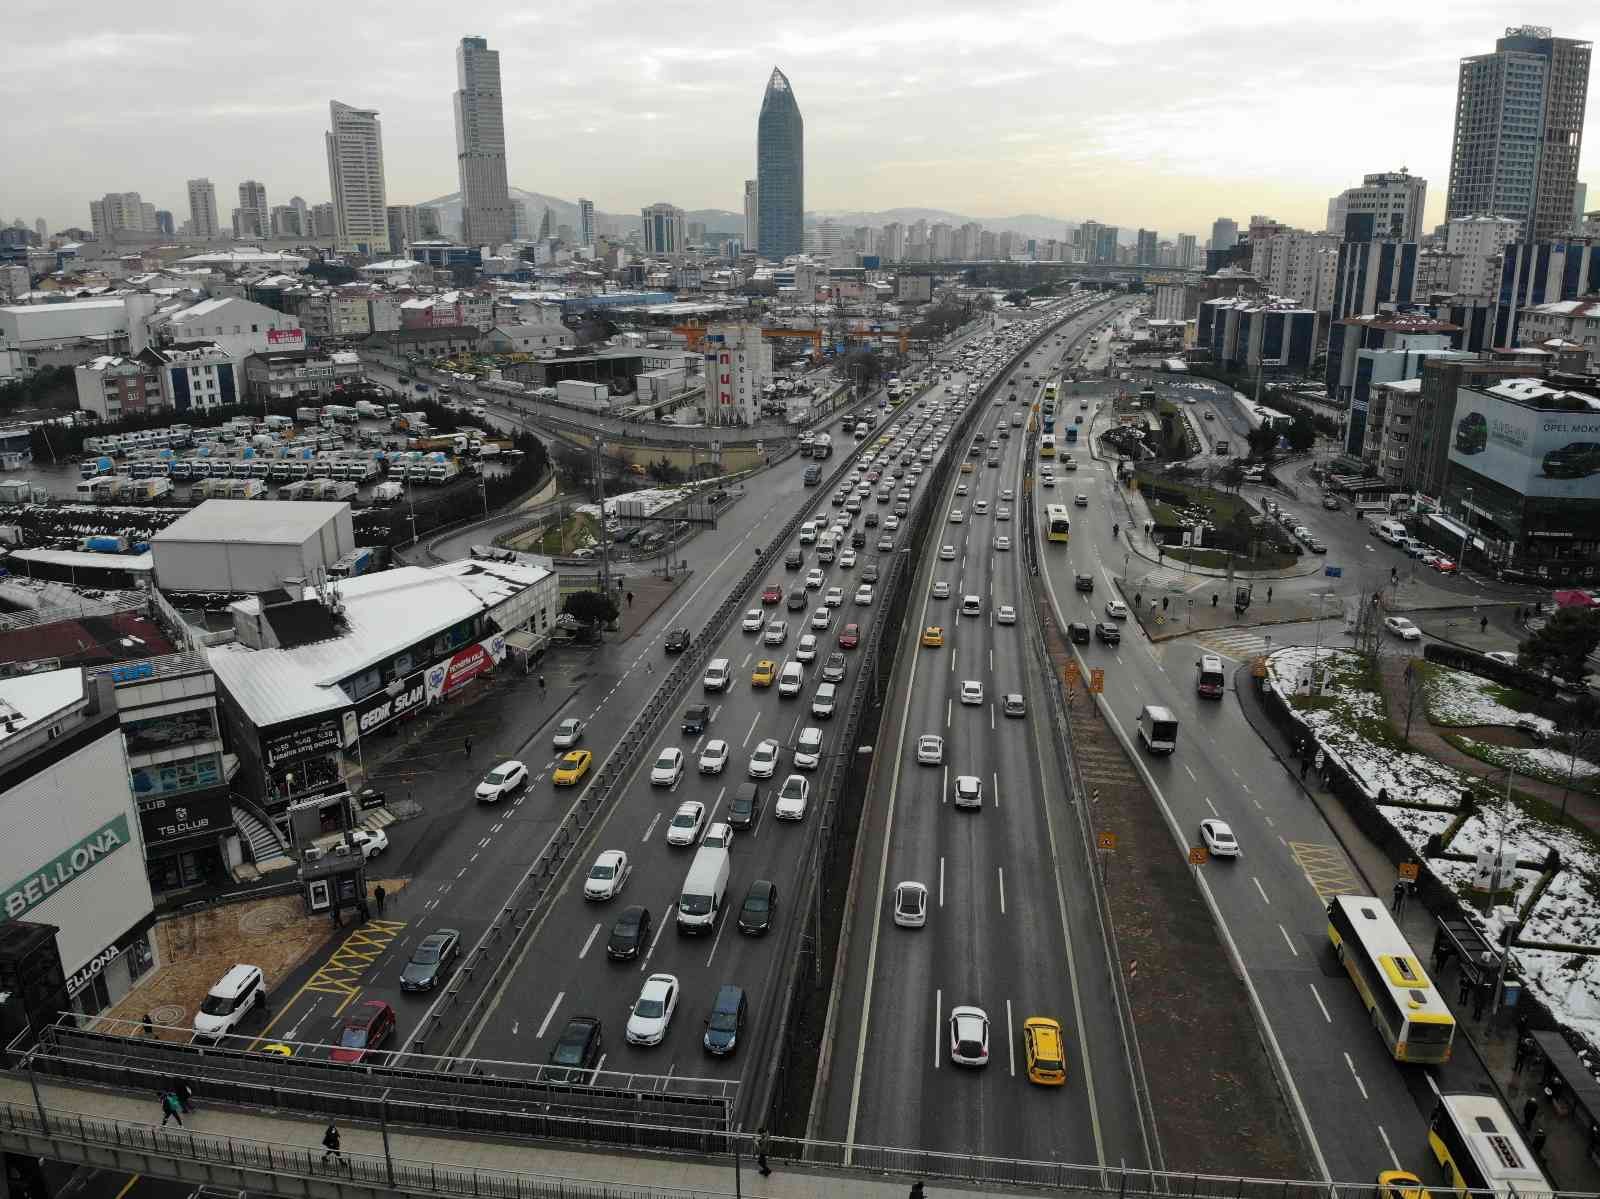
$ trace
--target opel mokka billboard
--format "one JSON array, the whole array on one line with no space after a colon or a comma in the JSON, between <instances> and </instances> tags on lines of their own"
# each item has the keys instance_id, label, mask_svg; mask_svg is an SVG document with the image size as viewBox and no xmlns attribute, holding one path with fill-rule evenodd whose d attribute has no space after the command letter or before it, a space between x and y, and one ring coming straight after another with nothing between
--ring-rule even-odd
<instances>
[{"instance_id":1,"label":"opel mokka billboard","mask_svg":"<svg viewBox=\"0 0 1600 1199\"><path fill-rule=\"evenodd\" d=\"M1459 395L1449 448L1449 461L1531 497L1600 499L1600 411L1587 412L1535 409L1479 393L1461 391Z\"/></svg>"}]
</instances>

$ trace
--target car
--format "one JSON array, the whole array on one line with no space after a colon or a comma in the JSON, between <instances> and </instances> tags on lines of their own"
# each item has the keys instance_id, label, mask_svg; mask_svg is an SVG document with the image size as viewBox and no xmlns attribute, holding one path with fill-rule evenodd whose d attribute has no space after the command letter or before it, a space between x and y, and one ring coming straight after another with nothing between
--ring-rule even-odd
<instances>
[{"instance_id":1,"label":"car","mask_svg":"<svg viewBox=\"0 0 1600 1199\"><path fill-rule=\"evenodd\" d=\"M1001 706L1003 715L1007 717L1026 717L1026 705L1024 697L1021 693L1007 693L1002 696Z\"/></svg>"},{"instance_id":2,"label":"car","mask_svg":"<svg viewBox=\"0 0 1600 1199\"><path fill-rule=\"evenodd\" d=\"M1004 535L997 535L994 541L994 548L998 551L1008 551L1012 548L1011 537Z\"/></svg>"},{"instance_id":3,"label":"car","mask_svg":"<svg viewBox=\"0 0 1600 1199\"><path fill-rule=\"evenodd\" d=\"M893 514L884 518L883 524L883 528L886 533L892 533L898 530L900 522L899 515ZM907 506L902 503L900 507Z\"/></svg>"},{"instance_id":4,"label":"car","mask_svg":"<svg viewBox=\"0 0 1600 1199\"><path fill-rule=\"evenodd\" d=\"M1006 506L998 506L995 515L997 521L1011 521L1011 509Z\"/></svg>"},{"instance_id":5,"label":"car","mask_svg":"<svg viewBox=\"0 0 1600 1199\"><path fill-rule=\"evenodd\" d=\"M1315 554L1325 554L1328 549L1326 543L1316 536L1312 535L1305 538L1305 543L1310 550Z\"/></svg>"},{"instance_id":6,"label":"car","mask_svg":"<svg viewBox=\"0 0 1600 1199\"><path fill-rule=\"evenodd\" d=\"M876 549L881 553L891 552L894 548L895 543L894 538L890 535L886 534L879 538Z\"/></svg>"},{"instance_id":7,"label":"car","mask_svg":"<svg viewBox=\"0 0 1600 1199\"><path fill-rule=\"evenodd\" d=\"M678 847L692 846L697 842L705 822L706 811L704 803L691 800L680 804L668 824L666 832L667 845Z\"/></svg>"},{"instance_id":8,"label":"car","mask_svg":"<svg viewBox=\"0 0 1600 1199\"><path fill-rule=\"evenodd\" d=\"M1129 614L1126 604L1122 600L1113 599L1106 602L1104 610L1106 615L1114 619L1127 619Z\"/></svg>"},{"instance_id":9,"label":"car","mask_svg":"<svg viewBox=\"0 0 1600 1199\"><path fill-rule=\"evenodd\" d=\"M868 606L873 602L874 590L873 585L864 583L856 589L853 602L858 606Z\"/></svg>"},{"instance_id":10,"label":"car","mask_svg":"<svg viewBox=\"0 0 1600 1199\"><path fill-rule=\"evenodd\" d=\"M1075 644L1089 644L1091 640L1091 626L1085 622L1071 622L1068 627L1070 640Z\"/></svg>"},{"instance_id":11,"label":"car","mask_svg":"<svg viewBox=\"0 0 1600 1199\"><path fill-rule=\"evenodd\" d=\"M877 561L874 560L866 563L863 567L862 576L862 581L869 584L874 583L879 579L879 569Z\"/></svg>"},{"instance_id":12,"label":"car","mask_svg":"<svg viewBox=\"0 0 1600 1199\"><path fill-rule=\"evenodd\" d=\"M1000 492L1000 500L1009 502L1013 501L1015 497L1013 488L1003 488Z\"/></svg>"},{"instance_id":13,"label":"car","mask_svg":"<svg viewBox=\"0 0 1600 1199\"><path fill-rule=\"evenodd\" d=\"M729 823L722 821L717 821L708 826L705 833L701 839L701 844L706 847L727 850L731 850L734 834L734 830Z\"/></svg>"},{"instance_id":14,"label":"car","mask_svg":"<svg viewBox=\"0 0 1600 1199\"><path fill-rule=\"evenodd\" d=\"M781 697L793 697L799 695L804 683L804 668L800 661L790 661L785 664L779 676L778 689ZM814 657L814 650L809 656Z\"/></svg>"},{"instance_id":15,"label":"car","mask_svg":"<svg viewBox=\"0 0 1600 1199\"><path fill-rule=\"evenodd\" d=\"M1402 639L1420 641L1422 637L1422 630L1407 618L1396 616L1390 616L1383 619L1383 625L1389 632Z\"/></svg>"},{"instance_id":16,"label":"car","mask_svg":"<svg viewBox=\"0 0 1600 1199\"><path fill-rule=\"evenodd\" d=\"M857 563L857 556L853 548L846 548L839 553L837 563L842 569L849 569L854 567Z\"/></svg>"},{"instance_id":17,"label":"car","mask_svg":"<svg viewBox=\"0 0 1600 1199\"><path fill-rule=\"evenodd\" d=\"M846 673L846 664L847 660L843 652L833 651L828 656L824 663L821 673L821 678L823 682L837 683L843 681Z\"/></svg>"},{"instance_id":18,"label":"car","mask_svg":"<svg viewBox=\"0 0 1600 1199\"><path fill-rule=\"evenodd\" d=\"M878 513L874 511L868 511L864 520L864 527L868 529L879 527L880 519Z\"/></svg>"},{"instance_id":19,"label":"car","mask_svg":"<svg viewBox=\"0 0 1600 1199\"><path fill-rule=\"evenodd\" d=\"M475 795L480 802L495 802L508 796L527 783L529 776L526 766L520 761L506 760L488 772L476 788Z\"/></svg>"},{"instance_id":20,"label":"car","mask_svg":"<svg viewBox=\"0 0 1600 1199\"><path fill-rule=\"evenodd\" d=\"M750 778L771 778L775 772L779 760L780 748L778 741L770 737L759 741L751 754L747 769Z\"/></svg>"},{"instance_id":21,"label":"car","mask_svg":"<svg viewBox=\"0 0 1600 1199\"><path fill-rule=\"evenodd\" d=\"M384 1000L370 999L355 1006L346 1017L341 1028L338 1042L329 1052L329 1061L351 1064L367 1063L378 1056L377 1052L395 1034L397 1021L393 1007Z\"/></svg>"},{"instance_id":22,"label":"car","mask_svg":"<svg viewBox=\"0 0 1600 1199\"><path fill-rule=\"evenodd\" d=\"M730 803L728 814L728 822L733 828L746 830L754 828L759 821L762 801L761 790L757 784L750 782L743 782L735 787Z\"/></svg>"},{"instance_id":23,"label":"car","mask_svg":"<svg viewBox=\"0 0 1600 1199\"><path fill-rule=\"evenodd\" d=\"M978 808L982 807L983 793L981 778L974 775L960 775L955 778L953 788L954 805L959 808Z\"/></svg>"},{"instance_id":24,"label":"car","mask_svg":"<svg viewBox=\"0 0 1600 1199\"><path fill-rule=\"evenodd\" d=\"M823 599L823 603L830 608L842 606L844 602L844 589L838 585L828 588Z\"/></svg>"},{"instance_id":25,"label":"car","mask_svg":"<svg viewBox=\"0 0 1600 1199\"><path fill-rule=\"evenodd\" d=\"M809 781L801 774L790 774L784 781L775 801L774 814L777 819L785 821L798 821L804 818L809 797Z\"/></svg>"},{"instance_id":26,"label":"car","mask_svg":"<svg viewBox=\"0 0 1600 1199\"><path fill-rule=\"evenodd\" d=\"M998 606L995 613L996 623L1002 625L1015 625L1017 617L1014 606L1007 604Z\"/></svg>"},{"instance_id":27,"label":"car","mask_svg":"<svg viewBox=\"0 0 1600 1199\"><path fill-rule=\"evenodd\" d=\"M692 704L685 709L680 727L685 734L699 734L705 732L710 719L710 709L708 704Z\"/></svg>"},{"instance_id":28,"label":"car","mask_svg":"<svg viewBox=\"0 0 1600 1199\"><path fill-rule=\"evenodd\" d=\"M855 623L849 623L844 626L839 635L838 644L843 649L854 649L859 646L860 638L860 626Z\"/></svg>"},{"instance_id":29,"label":"car","mask_svg":"<svg viewBox=\"0 0 1600 1199\"><path fill-rule=\"evenodd\" d=\"M625 1038L630 1045L647 1046L659 1045L665 1037L674 1013L679 993L679 983L676 976L664 973L650 975L645 981L630 1014L625 1030Z\"/></svg>"},{"instance_id":30,"label":"car","mask_svg":"<svg viewBox=\"0 0 1600 1199\"><path fill-rule=\"evenodd\" d=\"M1089 573L1075 573L1075 590L1079 592L1092 594L1094 590L1095 584L1094 576Z\"/></svg>"},{"instance_id":31,"label":"car","mask_svg":"<svg viewBox=\"0 0 1600 1199\"><path fill-rule=\"evenodd\" d=\"M728 742L721 739L713 739L704 744L698 760L698 771L703 774L722 774L729 759L730 751Z\"/></svg>"},{"instance_id":32,"label":"car","mask_svg":"<svg viewBox=\"0 0 1600 1199\"><path fill-rule=\"evenodd\" d=\"M749 935L758 936L765 935L770 930L777 906L777 887L772 881L759 879L752 882L741 907L738 919L739 932Z\"/></svg>"},{"instance_id":33,"label":"car","mask_svg":"<svg viewBox=\"0 0 1600 1199\"><path fill-rule=\"evenodd\" d=\"M403 992L423 992L433 990L450 972L460 953L460 931L453 928L441 928L423 938L412 953L400 976L400 987Z\"/></svg>"},{"instance_id":34,"label":"car","mask_svg":"<svg viewBox=\"0 0 1600 1199\"><path fill-rule=\"evenodd\" d=\"M1088 496L1082 493L1075 494L1074 503L1074 507L1088 507Z\"/></svg>"},{"instance_id":35,"label":"car","mask_svg":"<svg viewBox=\"0 0 1600 1199\"><path fill-rule=\"evenodd\" d=\"M664 649L666 653L680 653L688 649L692 640L692 634L688 628L678 628L668 633L664 643Z\"/></svg>"},{"instance_id":36,"label":"car","mask_svg":"<svg viewBox=\"0 0 1600 1199\"><path fill-rule=\"evenodd\" d=\"M964 1066L979 1067L986 1065L989 1059L989 1020L982 1008L966 1005L952 1007L949 1019L950 1059L953 1063Z\"/></svg>"},{"instance_id":37,"label":"car","mask_svg":"<svg viewBox=\"0 0 1600 1199\"><path fill-rule=\"evenodd\" d=\"M1030 1082L1045 1086L1060 1086L1066 1083L1066 1062L1061 1025L1053 1019L1035 1016L1023 1020L1023 1041L1026 1073Z\"/></svg>"},{"instance_id":38,"label":"car","mask_svg":"<svg viewBox=\"0 0 1600 1199\"><path fill-rule=\"evenodd\" d=\"M949 599L951 592L950 584L946 581L941 580L933 582L932 591L932 598L940 600Z\"/></svg>"},{"instance_id":39,"label":"car","mask_svg":"<svg viewBox=\"0 0 1600 1199\"><path fill-rule=\"evenodd\" d=\"M1514 666L1518 664L1519 656L1517 653L1506 651L1494 651L1484 654L1486 658L1508 665Z\"/></svg>"},{"instance_id":40,"label":"car","mask_svg":"<svg viewBox=\"0 0 1600 1199\"><path fill-rule=\"evenodd\" d=\"M819 767L822 759L823 734L819 728L808 726L800 731L793 749L792 760L796 769L815 769Z\"/></svg>"},{"instance_id":41,"label":"car","mask_svg":"<svg viewBox=\"0 0 1600 1199\"><path fill-rule=\"evenodd\" d=\"M825 605L819 605L812 613L810 619L810 627L814 630L826 630L831 624L832 609Z\"/></svg>"},{"instance_id":42,"label":"car","mask_svg":"<svg viewBox=\"0 0 1600 1199\"><path fill-rule=\"evenodd\" d=\"M627 855L623 850L604 850L598 855L585 880L583 892L585 900L602 901L612 899L621 891L631 871Z\"/></svg>"},{"instance_id":43,"label":"car","mask_svg":"<svg viewBox=\"0 0 1600 1199\"><path fill-rule=\"evenodd\" d=\"M593 755L589 750L573 750L562 756L552 775L552 783L556 786L567 786L576 785L587 773L592 763Z\"/></svg>"},{"instance_id":44,"label":"car","mask_svg":"<svg viewBox=\"0 0 1600 1199\"><path fill-rule=\"evenodd\" d=\"M965 518L963 509L952 509L949 514L949 523L958 524L963 523Z\"/></svg>"},{"instance_id":45,"label":"car","mask_svg":"<svg viewBox=\"0 0 1600 1199\"><path fill-rule=\"evenodd\" d=\"M558 749L569 749L576 745L581 738L584 726L582 721L574 717L568 717L559 722L552 737L552 747Z\"/></svg>"},{"instance_id":46,"label":"car","mask_svg":"<svg viewBox=\"0 0 1600 1199\"><path fill-rule=\"evenodd\" d=\"M1433 1193L1414 1172L1403 1170L1387 1170L1379 1172L1376 1178L1377 1188L1377 1199L1431 1199Z\"/></svg>"},{"instance_id":47,"label":"car","mask_svg":"<svg viewBox=\"0 0 1600 1199\"><path fill-rule=\"evenodd\" d=\"M939 559L942 561L953 561L957 555L953 545L942 545L939 551Z\"/></svg>"},{"instance_id":48,"label":"car","mask_svg":"<svg viewBox=\"0 0 1600 1199\"><path fill-rule=\"evenodd\" d=\"M1340 510L1340 504L1337 498L1330 495L1326 495L1322 497L1322 506L1325 510L1334 511Z\"/></svg>"},{"instance_id":49,"label":"car","mask_svg":"<svg viewBox=\"0 0 1600 1199\"><path fill-rule=\"evenodd\" d=\"M347 834L348 841L355 849L359 850L364 861L368 861L386 851L389 845L389 838L383 829L354 829Z\"/></svg>"},{"instance_id":50,"label":"car","mask_svg":"<svg viewBox=\"0 0 1600 1199\"><path fill-rule=\"evenodd\" d=\"M936 734L921 734L917 740L916 758L919 763L923 764L942 765L944 760L944 741L942 737Z\"/></svg>"},{"instance_id":51,"label":"car","mask_svg":"<svg viewBox=\"0 0 1600 1199\"><path fill-rule=\"evenodd\" d=\"M1448 557L1438 556L1430 564L1433 568L1441 573L1457 573L1458 569L1456 562Z\"/></svg>"},{"instance_id":52,"label":"car","mask_svg":"<svg viewBox=\"0 0 1600 1199\"><path fill-rule=\"evenodd\" d=\"M961 685L960 694L960 702L966 705L977 705L983 703L984 695L983 683L978 680L964 680Z\"/></svg>"},{"instance_id":53,"label":"car","mask_svg":"<svg viewBox=\"0 0 1600 1199\"><path fill-rule=\"evenodd\" d=\"M602 1021L591 1016L576 1016L569 1019L557 1037L547 1056L547 1076L554 1082L579 1082L596 1069L602 1056L603 1036Z\"/></svg>"},{"instance_id":54,"label":"car","mask_svg":"<svg viewBox=\"0 0 1600 1199\"><path fill-rule=\"evenodd\" d=\"M766 623L762 639L765 646L781 646L787 639L787 620L778 619Z\"/></svg>"},{"instance_id":55,"label":"car","mask_svg":"<svg viewBox=\"0 0 1600 1199\"><path fill-rule=\"evenodd\" d=\"M1095 631L1097 640L1103 645L1120 645L1121 633L1120 626L1112 622L1102 621L1096 624Z\"/></svg>"},{"instance_id":56,"label":"car","mask_svg":"<svg viewBox=\"0 0 1600 1199\"><path fill-rule=\"evenodd\" d=\"M752 686L760 688L770 687L775 681L778 667L774 660L765 658L757 661L752 672L751 681Z\"/></svg>"},{"instance_id":57,"label":"car","mask_svg":"<svg viewBox=\"0 0 1600 1199\"><path fill-rule=\"evenodd\" d=\"M1200 833L1206 848L1213 857L1238 857L1240 853L1239 845L1229 825L1224 821L1214 818L1208 818L1200 821Z\"/></svg>"},{"instance_id":58,"label":"car","mask_svg":"<svg viewBox=\"0 0 1600 1199\"><path fill-rule=\"evenodd\" d=\"M740 626L744 632L760 632L766 623L764 614L760 608L747 610Z\"/></svg>"},{"instance_id":59,"label":"car","mask_svg":"<svg viewBox=\"0 0 1600 1199\"><path fill-rule=\"evenodd\" d=\"M815 659L818 649L818 640L815 634L807 633L802 635L797 643L794 653L794 657L797 662L809 662ZM780 676L780 690L782 681ZM781 692L788 695L788 692Z\"/></svg>"},{"instance_id":60,"label":"car","mask_svg":"<svg viewBox=\"0 0 1600 1199\"><path fill-rule=\"evenodd\" d=\"M768 583L763 590L761 597L762 605L775 605L781 603L783 598L783 589L778 583Z\"/></svg>"},{"instance_id":61,"label":"car","mask_svg":"<svg viewBox=\"0 0 1600 1199\"><path fill-rule=\"evenodd\" d=\"M820 568L813 568L808 573L803 584L807 590L816 590L821 589L825 581L825 574Z\"/></svg>"},{"instance_id":62,"label":"car","mask_svg":"<svg viewBox=\"0 0 1600 1199\"><path fill-rule=\"evenodd\" d=\"M923 647L938 648L944 645L944 634L942 626L936 625L931 625L926 627L921 637L921 643Z\"/></svg>"},{"instance_id":63,"label":"car","mask_svg":"<svg viewBox=\"0 0 1600 1199\"><path fill-rule=\"evenodd\" d=\"M682 750L674 746L668 746L661 749L651 771L650 781L652 786L675 787L682 777L684 770L684 756Z\"/></svg>"}]
</instances>

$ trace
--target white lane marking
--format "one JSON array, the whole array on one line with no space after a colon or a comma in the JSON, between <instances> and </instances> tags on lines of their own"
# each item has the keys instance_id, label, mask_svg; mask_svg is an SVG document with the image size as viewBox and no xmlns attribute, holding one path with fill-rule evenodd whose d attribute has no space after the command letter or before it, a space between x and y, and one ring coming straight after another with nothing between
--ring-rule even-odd
<instances>
[{"instance_id":1,"label":"white lane marking","mask_svg":"<svg viewBox=\"0 0 1600 1199\"><path fill-rule=\"evenodd\" d=\"M596 923L584 943L578 955L579 960L584 959L596 938L601 928L601 924Z\"/></svg>"},{"instance_id":2,"label":"white lane marking","mask_svg":"<svg viewBox=\"0 0 1600 1199\"><path fill-rule=\"evenodd\" d=\"M1399 1161L1392 1144L1383 1126L1378 1124L1377 1130L1389 1154L1393 1168L1398 1170L1402 1168Z\"/></svg>"},{"instance_id":3,"label":"white lane marking","mask_svg":"<svg viewBox=\"0 0 1600 1199\"><path fill-rule=\"evenodd\" d=\"M1008 1062L1010 1075L1014 1078L1016 1073L1015 1048L1015 1042L1012 1007L1012 1003L1009 997L1006 1002Z\"/></svg>"},{"instance_id":4,"label":"white lane marking","mask_svg":"<svg viewBox=\"0 0 1600 1199\"><path fill-rule=\"evenodd\" d=\"M1252 875L1252 880L1256 886L1262 898L1264 903L1270 905L1270 900L1260 882L1258 877Z\"/></svg>"},{"instance_id":5,"label":"white lane marking","mask_svg":"<svg viewBox=\"0 0 1600 1199\"><path fill-rule=\"evenodd\" d=\"M998 777L997 772L992 772L992 791L995 809L1000 808L1000 799L998 787Z\"/></svg>"},{"instance_id":6,"label":"white lane marking","mask_svg":"<svg viewBox=\"0 0 1600 1199\"><path fill-rule=\"evenodd\" d=\"M945 887L945 858L941 854L939 865L939 905L942 909L944 905Z\"/></svg>"},{"instance_id":7,"label":"white lane marking","mask_svg":"<svg viewBox=\"0 0 1600 1199\"><path fill-rule=\"evenodd\" d=\"M1191 781L1198 782L1197 777L1189 766L1185 763L1184 768L1189 775Z\"/></svg>"},{"instance_id":8,"label":"white lane marking","mask_svg":"<svg viewBox=\"0 0 1600 1199\"><path fill-rule=\"evenodd\" d=\"M1368 1095L1364 1085L1354 1065L1353 1060L1347 1051L1343 1055L1346 1061L1355 1082L1364 1100L1368 1099Z\"/></svg>"},{"instance_id":9,"label":"white lane marking","mask_svg":"<svg viewBox=\"0 0 1600 1199\"><path fill-rule=\"evenodd\" d=\"M1204 801L1210 809L1213 815L1220 818L1220 813L1217 809L1209 796L1206 796Z\"/></svg>"},{"instance_id":10,"label":"white lane marking","mask_svg":"<svg viewBox=\"0 0 1600 1199\"><path fill-rule=\"evenodd\" d=\"M753 721L742 742L742 746L748 746L749 741L760 721L760 713L758 712Z\"/></svg>"},{"instance_id":11,"label":"white lane marking","mask_svg":"<svg viewBox=\"0 0 1600 1199\"><path fill-rule=\"evenodd\" d=\"M936 1003L934 1027L935 1036L934 1057L934 1068L939 1070L942 1060L942 990L936 989Z\"/></svg>"},{"instance_id":12,"label":"white lane marking","mask_svg":"<svg viewBox=\"0 0 1600 1199\"><path fill-rule=\"evenodd\" d=\"M565 991L558 993L552 1002L536 1034L540 1038L544 1037L549 1026L565 996Z\"/></svg>"},{"instance_id":13,"label":"white lane marking","mask_svg":"<svg viewBox=\"0 0 1600 1199\"><path fill-rule=\"evenodd\" d=\"M952 727L953 711L953 699L947 698L947 720L946 724L947 730Z\"/></svg>"},{"instance_id":14,"label":"white lane marking","mask_svg":"<svg viewBox=\"0 0 1600 1199\"><path fill-rule=\"evenodd\" d=\"M949 767L947 763L942 768L941 803L947 802L949 789Z\"/></svg>"},{"instance_id":15,"label":"white lane marking","mask_svg":"<svg viewBox=\"0 0 1600 1199\"><path fill-rule=\"evenodd\" d=\"M1326 1023L1332 1024L1331 1016L1314 984L1307 984L1316 1002L1324 1017Z\"/></svg>"},{"instance_id":16,"label":"white lane marking","mask_svg":"<svg viewBox=\"0 0 1600 1199\"><path fill-rule=\"evenodd\" d=\"M1293 956L1298 957L1298 951L1286 929L1280 923L1278 926Z\"/></svg>"},{"instance_id":17,"label":"white lane marking","mask_svg":"<svg viewBox=\"0 0 1600 1199\"><path fill-rule=\"evenodd\" d=\"M641 843L647 843L654 829L661 818L661 813L657 812L653 816L641 838Z\"/></svg>"},{"instance_id":18,"label":"white lane marking","mask_svg":"<svg viewBox=\"0 0 1600 1199\"><path fill-rule=\"evenodd\" d=\"M706 960L706 967L710 967L714 958L717 949L720 943L721 936L729 921L726 916L718 922L717 932Z\"/></svg>"},{"instance_id":19,"label":"white lane marking","mask_svg":"<svg viewBox=\"0 0 1600 1199\"><path fill-rule=\"evenodd\" d=\"M1001 914L1006 915L1005 889L1004 872L1003 867L997 868L998 880L998 889Z\"/></svg>"}]
</instances>

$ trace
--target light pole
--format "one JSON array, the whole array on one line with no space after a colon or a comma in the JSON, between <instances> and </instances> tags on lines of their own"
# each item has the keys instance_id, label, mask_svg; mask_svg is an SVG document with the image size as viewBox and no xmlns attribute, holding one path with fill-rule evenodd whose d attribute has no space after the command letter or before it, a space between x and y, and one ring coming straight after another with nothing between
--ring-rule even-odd
<instances>
[{"instance_id":1,"label":"light pole","mask_svg":"<svg viewBox=\"0 0 1600 1199\"><path fill-rule=\"evenodd\" d=\"M1316 678L1320 664L1320 630L1322 615L1323 601L1327 598L1332 597L1337 598L1336 593L1332 592L1320 592L1316 594L1317 604L1317 613L1315 625L1315 635L1314 654L1310 677L1308 681L1308 694L1314 691Z\"/></svg>"},{"instance_id":2,"label":"light pole","mask_svg":"<svg viewBox=\"0 0 1600 1199\"><path fill-rule=\"evenodd\" d=\"M1471 507L1472 487L1467 487L1464 493L1462 546L1459 560L1457 564L1458 573L1465 569L1472 510Z\"/></svg>"}]
</instances>

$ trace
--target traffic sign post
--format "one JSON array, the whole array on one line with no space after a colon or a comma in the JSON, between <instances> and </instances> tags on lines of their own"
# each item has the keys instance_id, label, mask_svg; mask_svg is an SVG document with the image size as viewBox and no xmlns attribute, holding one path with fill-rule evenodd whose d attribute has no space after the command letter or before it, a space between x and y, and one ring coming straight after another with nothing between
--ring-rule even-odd
<instances>
[{"instance_id":1,"label":"traffic sign post","mask_svg":"<svg viewBox=\"0 0 1600 1199\"><path fill-rule=\"evenodd\" d=\"M1097 694L1103 693L1104 671L1101 667L1091 668L1088 689L1090 693Z\"/></svg>"},{"instance_id":2,"label":"traffic sign post","mask_svg":"<svg viewBox=\"0 0 1600 1199\"><path fill-rule=\"evenodd\" d=\"M1203 846L1191 846L1188 853L1188 858L1189 864L1196 866L1204 865L1208 861L1209 855L1207 849Z\"/></svg>"}]
</instances>

